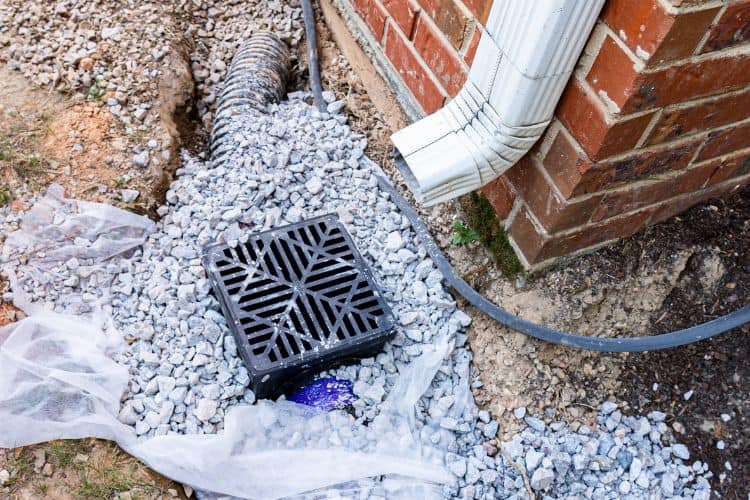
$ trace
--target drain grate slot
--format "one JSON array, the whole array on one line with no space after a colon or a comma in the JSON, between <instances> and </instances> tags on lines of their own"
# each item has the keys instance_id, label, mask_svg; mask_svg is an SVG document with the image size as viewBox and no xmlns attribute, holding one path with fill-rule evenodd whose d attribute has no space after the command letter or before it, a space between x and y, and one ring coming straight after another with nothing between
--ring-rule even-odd
<instances>
[{"instance_id":1,"label":"drain grate slot","mask_svg":"<svg viewBox=\"0 0 750 500\"><path fill-rule=\"evenodd\" d=\"M393 335L393 317L371 275L349 235L334 214L251 235L246 243L231 247L225 244L206 247L203 262L251 378L251 384L258 397L269 397L277 394L284 382L304 371L329 367L346 358L368 356L380 349Z\"/></svg>"}]
</instances>

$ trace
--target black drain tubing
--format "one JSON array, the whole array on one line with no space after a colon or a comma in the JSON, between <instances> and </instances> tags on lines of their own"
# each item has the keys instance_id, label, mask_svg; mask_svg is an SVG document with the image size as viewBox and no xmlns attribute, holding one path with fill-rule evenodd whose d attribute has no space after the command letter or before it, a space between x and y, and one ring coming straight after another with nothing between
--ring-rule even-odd
<instances>
[{"instance_id":1,"label":"black drain tubing","mask_svg":"<svg viewBox=\"0 0 750 500\"><path fill-rule=\"evenodd\" d=\"M326 112L327 106L322 94L322 86L319 67L316 29L314 11L312 6L310 0L301 0L301 4L305 28L306 46L307 63L312 92L315 105L321 113Z\"/></svg>"},{"instance_id":2,"label":"black drain tubing","mask_svg":"<svg viewBox=\"0 0 750 500\"><path fill-rule=\"evenodd\" d=\"M564 332L533 323L512 314L488 300L459 277L434 240L426 227L414 209L398 192L381 170L377 177L380 188L389 194L392 200L407 217L422 243L449 285L479 310L506 327L526 335L548 342L564 346L587 350L609 352L639 352L659 350L689 344L715 336L750 322L750 306L745 306L731 313L702 324L672 332L653 336L602 338L577 335ZM378 165L372 164L379 170Z\"/></svg>"}]
</instances>

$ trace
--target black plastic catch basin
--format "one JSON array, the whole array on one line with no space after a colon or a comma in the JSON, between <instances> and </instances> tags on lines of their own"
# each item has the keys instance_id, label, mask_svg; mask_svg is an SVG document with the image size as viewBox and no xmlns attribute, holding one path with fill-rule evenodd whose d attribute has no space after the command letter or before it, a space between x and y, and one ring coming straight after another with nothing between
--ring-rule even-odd
<instances>
[{"instance_id":1,"label":"black plastic catch basin","mask_svg":"<svg viewBox=\"0 0 750 500\"><path fill-rule=\"evenodd\" d=\"M370 356L378 351L393 335L393 316L351 238L334 213L302 222L250 235L247 241L232 247L225 243L210 246L205 249L203 262L250 376L252 387L258 398L277 396L286 383L306 373L326 369L346 358Z\"/></svg>"}]
</instances>

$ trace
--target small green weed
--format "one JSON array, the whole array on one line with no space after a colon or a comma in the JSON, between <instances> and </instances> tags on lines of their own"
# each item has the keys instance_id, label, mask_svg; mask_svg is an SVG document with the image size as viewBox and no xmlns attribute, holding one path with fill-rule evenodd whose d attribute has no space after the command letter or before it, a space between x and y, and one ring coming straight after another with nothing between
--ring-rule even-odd
<instances>
[{"instance_id":1,"label":"small green weed","mask_svg":"<svg viewBox=\"0 0 750 500\"><path fill-rule=\"evenodd\" d=\"M5 206L12 202L15 198L9 186L5 185L0 186L0 206Z\"/></svg>"},{"instance_id":2,"label":"small green weed","mask_svg":"<svg viewBox=\"0 0 750 500\"><path fill-rule=\"evenodd\" d=\"M106 92L106 88L99 87L98 83L94 83L90 88L88 94L88 98L93 101L100 101Z\"/></svg>"},{"instance_id":3,"label":"small green weed","mask_svg":"<svg viewBox=\"0 0 750 500\"><path fill-rule=\"evenodd\" d=\"M49 491L49 485L44 483L36 483L34 486L34 491L41 497L46 497Z\"/></svg>"},{"instance_id":4,"label":"small green weed","mask_svg":"<svg viewBox=\"0 0 750 500\"><path fill-rule=\"evenodd\" d=\"M0 161L10 162L14 160L16 156L16 150L12 142L6 137L0 137Z\"/></svg>"},{"instance_id":5,"label":"small green weed","mask_svg":"<svg viewBox=\"0 0 750 500\"><path fill-rule=\"evenodd\" d=\"M454 235L451 237L450 242L455 245L464 245L474 241L480 240L478 233L458 220L455 220L453 224Z\"/></svg>"},{"instance_id":6,"label":"small green weed","mask_svg":"<svg viewBox=\"0 0 750 500\"><path fill-rule=\"evenodd\" d=\"M59 467L66 467L71 465L76 455L84 451L80 442L72 440L59 440L51 443L47 451L50 456L52 461Z\"/></svg>"},{"instance_id":7,"label":"small green weed","mask_svg":"<svg viewBox=\"0 0 750 500\"><path fill-rule=\"evenodd\" d=\"M13 164L14 172L25 181L31 180L35 177L43 173L43 171L47 164L47 159L42 156L36 154L32 154L22 158L16 158Z\"/></svg>"},{"instance_id":8,"label":"small green weed","mask_svg":"<svg viewBox=\"0 0 750 500\"><path fill-rule=\"evenodd\" d=\"M11 478L9 483L5 485L12 488L15 483L23 480L28 476L33 473L33 458L27 450L23 450L13 458L10 460L8 469L11 474Z\"/></svg>"}]
</instances>

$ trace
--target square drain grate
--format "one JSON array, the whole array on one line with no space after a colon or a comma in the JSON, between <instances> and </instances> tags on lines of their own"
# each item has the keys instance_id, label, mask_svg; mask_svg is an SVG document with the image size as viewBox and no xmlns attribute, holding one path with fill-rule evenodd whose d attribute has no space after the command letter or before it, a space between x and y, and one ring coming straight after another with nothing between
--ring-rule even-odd
<instances>
[{"instance_id":1,"label":"square drain grate","mask_svg":"<svg viewBox=\"0 0 750 500\"><path fill-rule=\"evenodd\" d=\"M393 316L349 235L334 213L276 229L250 235L248 241L232 247L224 243L206 247L203 261L214 291L220 302L242 357L248 368L253 389L259 398L277 395L285 383L313 370L322 370L348 358L364 357L378 351L393 335Z\"/></svg>"}]
</instances>

